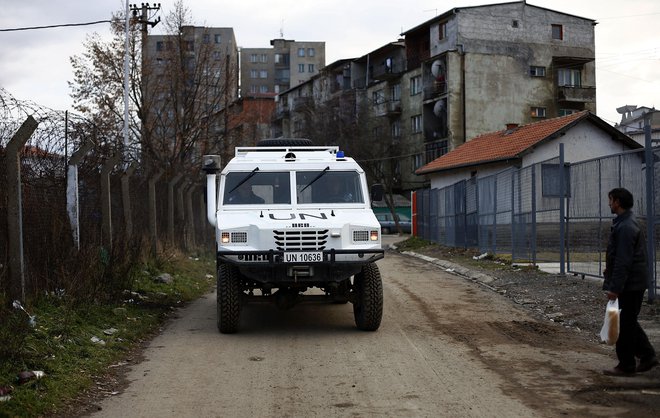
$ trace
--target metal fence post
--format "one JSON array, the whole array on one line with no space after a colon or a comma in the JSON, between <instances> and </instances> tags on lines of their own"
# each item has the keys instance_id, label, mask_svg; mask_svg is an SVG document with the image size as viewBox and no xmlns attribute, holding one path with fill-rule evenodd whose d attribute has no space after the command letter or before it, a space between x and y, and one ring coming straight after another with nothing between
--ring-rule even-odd
<instances>
[{"instance_id":1,"label":"metal fence post","mask_svg":"<svg viewBox=\"0 0 660 418\"><path fill-rule=\"evenodd\" d=\"M654 162L651 135L651 130L650 117L653 113L647 113L644 118L645 148L646 184L646 201L647 249L648 279L648 299L649 303L653 303L656 291L655 280L655 254L654 225L655 221L654 204Z\"/></svg>"},{"instance_id":2,"label":"metal fence post","mask_svg":"<svg viewBox=\"0 0 660 418\"><path fill-rule=\"evenodd\" d=\"M560 238L559 236L560 244L560 274L563 275L565 274L565 208L565 197L566 195L564 175L564 143L559 143L559 194L560 192L559 201L559 211L560 223L559 228Z\"/></svg>"},{"instance_id":3,"label":"metal fence post","mask_svg":"<svg viewBox=\"0 0 660 418\"><path fill-rule=\"evenodd\" d=\"M8 254L9 276L8 290L11 299L25 301L25 272L23 240L22 197L20 152L39 124L32 116L28 116L16 133L8 143L6 149L7 202Z\"/></svg>"},{"instance_id":4,"label":"metal fence post","mask_svg":"<svg viewBox=\"0 0 660 418\"><path fill-rule=\"evenodd\" d=\"M133 227L131 206L130 189L130 179L134 173L137 168L137 164L134 162L130 164L130 165L121 176L121 183L122 195L123 209L125 225L125 235L128 240L133 234Z\"/></svg>"},{"instance_id":5,"label":"metal fence post","mask_svg":"<svg viewBox=\"0 0 660 418\"><path fill-rule=\"evenodd\" d=\"M184 175L180 173L175 176L168 184L168 238L173 241L174 237L174 225L175 221L174 216L175 211L174 210L175 204L174 193L174 189L176 184Z\"/></svg>"},{"instance_id":6,"label":"metal fence post","mask_svg":"<svg viewBox=\"0 0 660 418\"><path fill-rule=\"evenodd\" d=\"M154 258L157 254L158 246L157 223L156 194L155 185L156 183L164 173L163 170L158 170L155 174L150 177L148 181L148 201L149 223L150 236L152 245L151 248L151 253Z\"/></svg>"},{"instance_id":7,"label":"metal fence post","mask_svg":"<svg viewBox=\"0 0 660 418\"><path fill-rule=\"evenodd\" d=\"M108 244L108 248L112 248L112 219L111 197L110 174L119 161L121 157L118 152L106 160L101 170L101 193L102 225L102 229L105 240L101 240Z\"/></svg>"},{"instance_id":8,"label":"metal fence post","mask_svg":"<svg viewBox=\"0 0 660 418\"><path fill-rule=\"evenodd\" d=\"M93 146L92 141L87 141L82 144L80 148L73 153L68 163L67 174L66 198L67 202L67 212L71 228L74 244L77 250L80 251L80 221L79 216L80 212L79 201L79 187L78 166L81 160Z\"/></svg>"}]
</instances>

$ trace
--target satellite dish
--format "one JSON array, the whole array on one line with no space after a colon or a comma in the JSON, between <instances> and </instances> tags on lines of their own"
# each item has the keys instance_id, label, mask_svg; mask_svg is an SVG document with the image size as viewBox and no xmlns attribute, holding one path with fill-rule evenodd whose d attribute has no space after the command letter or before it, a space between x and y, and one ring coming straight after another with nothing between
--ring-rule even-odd
<instances>
[{"instance_id":1,"label":"satellite dish","mask_svg":"<svg viewBox=\"0 0 660 418\"><path fill-rule=\"evenodd\" d=\"M438 117L443 117L445 112L445 105L443 100L438 100L435 104L433 108L433 113Z\"/></svg>"},{"instance_id":2,"label":"satellite dish","mask_svg":"<svg viewBox=\"0 0 660 418\"><path fill-rule=\"evenodd\" d=\"M444 76L445 72L444 64L439 60L437 60L432 63L431 68L431 72L432 74L436 79L440 77L440 76Z\"/></svg>"}]
</instances>

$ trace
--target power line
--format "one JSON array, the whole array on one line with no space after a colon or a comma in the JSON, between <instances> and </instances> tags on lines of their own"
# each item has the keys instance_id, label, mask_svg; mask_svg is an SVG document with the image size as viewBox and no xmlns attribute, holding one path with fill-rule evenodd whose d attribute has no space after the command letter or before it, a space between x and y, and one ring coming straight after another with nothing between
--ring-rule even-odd
<instances>
[{"instance_id":1,"label":"power line","mask_svg":"<svg viewBox=\"0 0 660 418\"><path fill-rule=\"evenodd\" d=\"M42 26L14 28L0 29L0 32L21 31L31 30L46 29L63 27L67 27L86 26L99 24L104 23L111 23L111 20L102 20L100 21L89 22L83 23L77 23L63 24Z\"/></svg>"}]
</instances>

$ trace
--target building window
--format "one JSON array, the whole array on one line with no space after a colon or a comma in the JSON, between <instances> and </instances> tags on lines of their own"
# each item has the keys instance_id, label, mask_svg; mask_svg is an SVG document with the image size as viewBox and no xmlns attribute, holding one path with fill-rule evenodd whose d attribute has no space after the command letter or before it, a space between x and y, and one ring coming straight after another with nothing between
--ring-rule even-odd
<instances>
[{"instance_id":1,"label":"building window","mask_svg":"<svg viewBox=\"0 0 660 418\"><path fill-rule=\"evenodd\" d=\"M250 88L250 92L253 93L257 93L258 90L256 85L251 85Z\"/></svg>"},{"instance_id":2,"label":"building window","mask_svg":"<svg viewBox=\"0 0 660 418\"><path fill-rule=\"evenodd\" d=\"M210 34L204 34L203 37L203 43L205 44L209 44L210 42Z\"/></svg>"},{"instance_id":3,"label":"building window","mask_svg":"<svg viewBox=\"0 0 660 418\"><path fill-rule=\"evenodd\" d=\"M374 105L378 105L384 102L385 100L383 90L381 90L383 89L372 92L372 101Z\"/></svg>"},{"instance_id":4,"label":"building window","mask_svg":"<svg viewBox=\"0 0 660 418\"><path fill-rule=\"evenodd\" d=\"M422 116L420 115L416 115L411 117L411 129L412 133L420 133L422 130Z\"/></svg>"},{"instance_id":5,"label":"building window","mask_svg":"<svg viewBox=\"0 0 660 418\"><path fill-rule=\"evenodd\" d=\"M268 86L264 85L261 85L260 88L260 93L268 93Z\"/></svg>"},{"instance_id":6,"label":"building window","mask_svg":"<svg viewBox=\"0 0 660 418\"><path fill-rule=\"evenodd\" d=\"M221 43L221 34L215 34L214 36L214 40L216 44Z\"/></svg>"},{"instance_id":7,"label":"building window","mask_svg":"<svg viewBox=\"0 0 660 418\"><path fill-rule=\"evenodd\" d=\"M565 116L573 114L579 112L578 110L574 109L559 109L559 116Z\"/></svg>"},{"instance_id":8,"label":"building window","mask_svg":"<svg viewBox=\"0 0 660 418\"><path fill-rule=\"evenodd\" d=\"M309 58L310 57L314 57L315 55L315 49L313 48L308 48L307 53Z\"/></svg>"},{"instance_id":9,"label":"building window","mask_svg":"<svg viewBox=\"0 0 660 418\"><path fill-rule=\"evenodd\" d=\"M298 48L298 57L305 57L305 48Z\"/></svg>"},{"instance_id":10,"label":"building window","mask_svg":"<svg viewBox=\"0 0 660 418\"><path fill-rule=\"evenodd\" d=\"M257 61L257 54L251 54L250 57L250 62L252 63L256 63Z\"/></svg>"},{"instance_id":11,"label":"building window","mask_svg":"<svg viewBox=\"0 0 660 418\"><path fill-rule=\"evenodd\" d=\"M416 170L422 166L424 162L423 154L417 154L413 156L413 170Z\"/></svg>"},{"instance_id":12,"label":"building window","mask_svg":"<svg viewBox=\"0 0 660 418\"><path fill-rule=\"evenodd\" d=\"M258 78L258 70L254 69L251 69L250 72L250 78L254 79Z\"/></svg>"},{"instance_id":13,"label":"building window","mask_svg":"<svg viewBox=\"0 0 660 418\"><path fill-rule=\"evenodd\" d=\"M221 55L219 51L213 51L213 54L212 55L214 60L219 60L221 59Z\"/></svg>"},{"instance_id":14,"label":"building window","mask_svg":"<svg viewBox=\"0 0 660 418\"><path fill-rule=\"evenodd\" d=\"M530 66L530 76L535 77L545 77L546 73L546 68L542 66Z\"/></svg>"},{"instance_id":15,"label":"building window","mask_svg":"<svg viewBox=\"0 0 660 418\"><path fill-rule=\"evenodd\" d=\"M392 85L390 88L390 96L392 101L400 101L401 99L401 85L399 83Z\"/></svg>"},{"instance_id":16,"label":"building window","mask_svg":"<svg viewBox=\"0 0 660 418\"><path fill-rule=\"evenodd\" d=\"M390 129L391 131L391 135L393 139L399 139L401 136L401 130L400 121L396 120L391 123Z\"/></svg>"},{"instance_id":17,"label":"building window","mask_svg":"<svg viewBox=\"0 0 660 418\"><path fill-rule=\"evenodd\" d=\"M164 47L164 43L162 41L158 41L157 43L156 41L156 50L158 51L162 51Z\"/></svg>"},{"instance_id":18,"label":"building window","mask_svg":"<svg viewBox=\"0 0 660 418\"><path fill-rule=\"evenodd\" d=\"M574 69L560 68L557 73L558 75L558 86L575 87L581 87L581 71L578 69Z\"/></svg>"},{"instance_id":19,"label":"building window","mask_svg":"<svg viewBox=\"0 0 660 418\"><path fill-rule=\"evenodd\" d=\"M551 25L552 31L552 39L559 40L563 40L563 26L558 24L553 24Z\"/></svg>"},{"instance_id":20,"label":"building window","mask_svg":"<svg viewBox=\"0 0 660 418\"><path fill-rule=\"evenodd\" d=\"M305 71L305 64L300 64L299 63L298 68L299 73L304 73Z\"/></svg>"},{"instance_id":21,"label":"building window","mask_svg":"<svg viewBox=\"0 0 660 418\"><path fill-rule=\"evenodd\" d=\"M259 78L263 78L262 79L268 78L268 75L267 70L260 70L259 73Z\"/></svg>"},{"instance_id":22,"label":"building window","mask_svg":"<svg viewBox=\"0 0 660 418\"><path fill-rule=\"evenodd\" d=\"M314 72L314 68L315 68L314 64L308 64L308 72L312 73Z\"/></svg>"},{"instance_id":23,"label":"building window","mask_svg":"<svg viewBox=\"0 0 660 418\"><path fill-rule=\"evenodd\" d=\"M519 21L514 19L513 21L512 19L512 25L511 23L512 28L519 28Z\"/></svg>"},{"instance_id":24,"label":"building window","mask_svg":"<svg viewBox=\"0 0 660 418\"><path fill-rule=\"evenodd\" d=\"M410 79L410 92L411 96L414 95L421 93L421 76L415 76Z\"/></svg>"},{"instance_id":25,"label":"building window","mask_svg":"<svg viewBox=\"0 0 660 418\"><path fill-rule=\"evenodd\" d=\"M531 110L531 117L536 118L545 118L546 116L546 108L544 107L532 107Z\"/></svg>"},{"instance_id":26,"label":"building window","mask_svg":"<svg viewBox=\"0 0 660 418\"><path fill-rule=\"evenodd\" d=\"M446 29L447 23L446 21L444 22L440 22L438 26L439 33L438 38L440 40L442 40L446 38L447 36Z\"/></svg>"},{"instance_id":27,"label":"building window","mask_svg":"<svg viewBox=\"0 0 660 418\"><path fill-rule=\"evenodd\" d=\"M264 63L268 63L268 55L266 54L261 54L260 59L261 62Z\"/></svg>"}]
</instances>

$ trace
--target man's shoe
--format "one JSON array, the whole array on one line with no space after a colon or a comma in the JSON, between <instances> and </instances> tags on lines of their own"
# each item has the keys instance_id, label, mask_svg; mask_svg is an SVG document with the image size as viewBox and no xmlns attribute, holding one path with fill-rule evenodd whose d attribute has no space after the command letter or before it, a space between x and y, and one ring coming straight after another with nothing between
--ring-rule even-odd
<instances>
[{"instance_id":1,"label":"man's shoe","mask_svg":"<svg viewBox=\"0 0 660 418\"><path fill-rule=\"evenodd\" d=\"M645 361L640 361L640 362L636 369L636 372L640 373L645 372L650 370L659 364L660 364L656 357L654 357L649 360Z\"/></svg>"},{"instance_id":2,"label":"man's shoe","mask_svg":"<svg viewBox=\"0 0 660 418\"><path fill-rule=\"evenodd\" d=\"M603 374L607 376L611 376L626 377L632 376L636 373L634 369L630 370L624 369L618 366L611 369L609 369L603 370Z\"/></svg>"}]
</instances>

